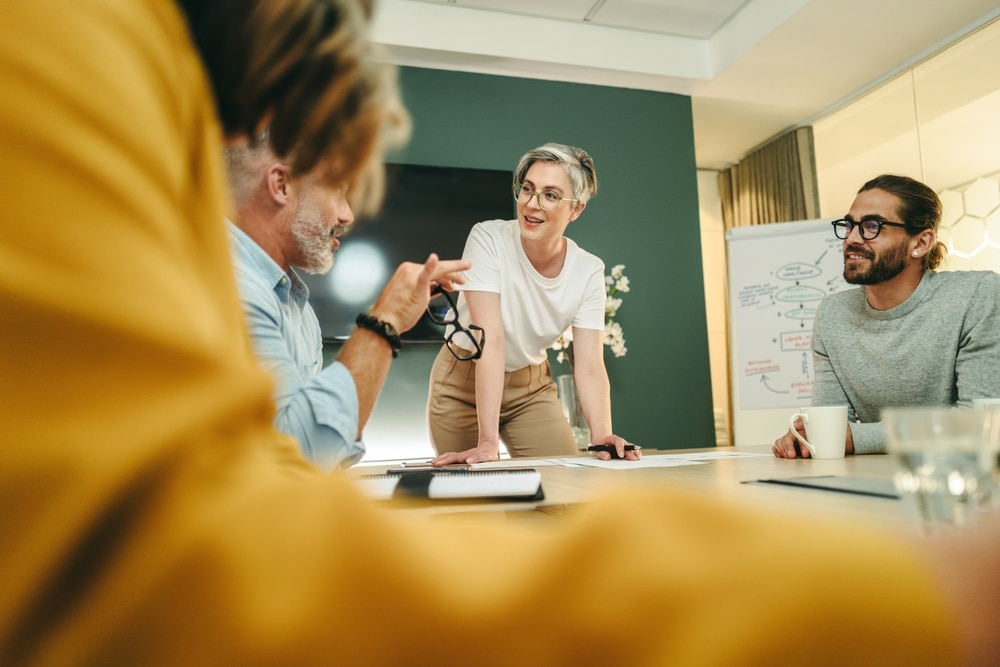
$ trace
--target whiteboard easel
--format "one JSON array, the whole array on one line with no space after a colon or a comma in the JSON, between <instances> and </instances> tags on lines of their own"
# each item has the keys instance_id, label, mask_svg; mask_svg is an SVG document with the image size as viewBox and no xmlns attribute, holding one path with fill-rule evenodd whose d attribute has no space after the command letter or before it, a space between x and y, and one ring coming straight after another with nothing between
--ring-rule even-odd
<instances>
[{"instance_id":1,"label":"whiteboard easel","mask_svg":"<svg viewBox=\"0 0 1000 667\"><path fill-rule=\"evenodd\" d=\"M733 432L735 445L770 444L787 429L789 416L799 408L810 405L814 375L811 348L813 319L820 300L828 294L852 287L843 280L842 241L834 236L829 219L761 225L734 229L726 232L729 293L729 334L733 399Z\"/></svg>"}]
</instances>

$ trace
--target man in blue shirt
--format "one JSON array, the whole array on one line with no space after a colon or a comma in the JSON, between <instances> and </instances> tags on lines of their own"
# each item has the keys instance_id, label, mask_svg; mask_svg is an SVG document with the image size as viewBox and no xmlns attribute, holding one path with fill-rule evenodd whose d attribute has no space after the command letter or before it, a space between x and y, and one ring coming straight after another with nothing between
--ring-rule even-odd
<instances>
[{"instance_id":1,"label":"man in blue shirt","mask_svg":"<svg viewBox=\"0 0 1000 667\"><path fill-rule=\"evenodd\" d=\"M272 154L266 132L252 140L227 147L226 156L235 217L228 225L238 286L255 353L262 366L275 377L276 428L297 438L304 455L323 468L345 467L357 462L366 450L360 437L400 345L398 334L416 324L427 302L426 288L416 279L421 270L432 270L432 279L449 287L469 264L458 261L440 261L432 255L425 265L403 263L389 281L369 313L359 316L358 328L342 346L336 361L324 369L322 336L316 315L308 302L309 291L293 267L320 275L330 270L341 234L353 223L353 213L346 197L346 189L327 186L315 174L294 175L287 162Z\"/></svg>"}]
</instances>

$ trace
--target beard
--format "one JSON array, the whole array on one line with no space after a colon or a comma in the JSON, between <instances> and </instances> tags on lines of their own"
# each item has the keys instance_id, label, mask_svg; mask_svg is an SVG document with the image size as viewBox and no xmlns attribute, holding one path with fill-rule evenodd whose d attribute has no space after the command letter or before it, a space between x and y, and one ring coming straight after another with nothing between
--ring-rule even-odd
<instances>
[{"instance_id":1,"label":"beard","mask_svg":"<svg viewBox=\"0 0 1000 667\"><path fill-rule=\"evenodd\" d=\"M300 254L301 262L298 267L310 274L324 274L332 268L334 257L332 242L333 231L329 229L320 216L301 211L300 207L291 226L291 230Z\"/></svg>"},{"instance_id":2,"label":"beard","mask_svg":"<svg viewBox=\"0 0 1000 667\"><path fill-rule=\"evenodd\" d=\"M884 250L880 255L860 246L852 246L845 249L845 257L850 252L861 254L870 261L867 270L849 267L845 258L843 277L847 283L857 285L874 285L890 280L902 272L906 265L906 249L907 239L902 239L900 243Z\"/></svg>"}]
</instances>

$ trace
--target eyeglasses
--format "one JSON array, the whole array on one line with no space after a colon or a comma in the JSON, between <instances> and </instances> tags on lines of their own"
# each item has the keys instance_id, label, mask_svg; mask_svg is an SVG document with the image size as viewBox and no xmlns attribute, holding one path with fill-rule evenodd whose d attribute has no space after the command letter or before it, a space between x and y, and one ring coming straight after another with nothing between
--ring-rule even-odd
<instances>
[{"instance_id":1,"label":"eyeglasses","mask_svg":"<svg viewBox=\"0 0 1000 667\"><path fill-rule=\"evenodd\" d=\"M427 309L428 314L433 322L440 325L449 325L453 327L451 333L446 336L446 345L453 356L457 359L463 361L475 360L481 357L485 340L485 331L480 327L471 323L467 328L463 327L458 320L457 307L451 294L439 285L432 292L432 297Z\"/></svg>"},{"instance_id":2,"label":"eyeglasses","mask_svg":"<svg viewBox=\"0 0 1000 667\"><path fill-rule=\"evenodd\" d=\"M858 229L860 235L863 240L871 240L877 237L885 225L902 228L906 228L905 224L887 221L875 218L870 218L857 222L847 219L842 219L836 220L831 223L834 229L835 236L839 239L846 240L854 228Z\"/></svg>"},{"instance_id":3,"label":"eyeglasses","mask_svg":"<svg viewBox=\"0 0 1000 667\"><path fill-rule=\"evenodd\" d=\"M580 200L561 196L554 190L536 191L530 186L523 184L513 184L513 194L516 201L523 204L528 204L533 197L536 199L539 209L547 211L553 209L563 201L576 202Z\"/></svg>"}]
</instances>

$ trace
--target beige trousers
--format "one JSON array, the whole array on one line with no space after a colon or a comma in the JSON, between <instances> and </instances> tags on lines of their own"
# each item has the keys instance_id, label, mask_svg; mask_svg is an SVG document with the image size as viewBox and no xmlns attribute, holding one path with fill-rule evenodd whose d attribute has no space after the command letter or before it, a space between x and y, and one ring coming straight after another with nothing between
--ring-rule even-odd
<instances>
[{"instance_id":1,"label":"beige trousers","mask_svg":"<svg viewBox=\"0 0 1000 667\"><path fill-rule=\"evenodd\" d=\"M549 364L547 360L541 364L505 373L499 424L500 439L506 446L511 457L539 456L569 456L577 454L577 448L559 400L556 386L552 379ZM431 370L428 406L428 420L431 442L438 453L466 450L478 446L478 421L476 409L475 361L458 361L443 345Z\"/></svg>"}]
</instances>

